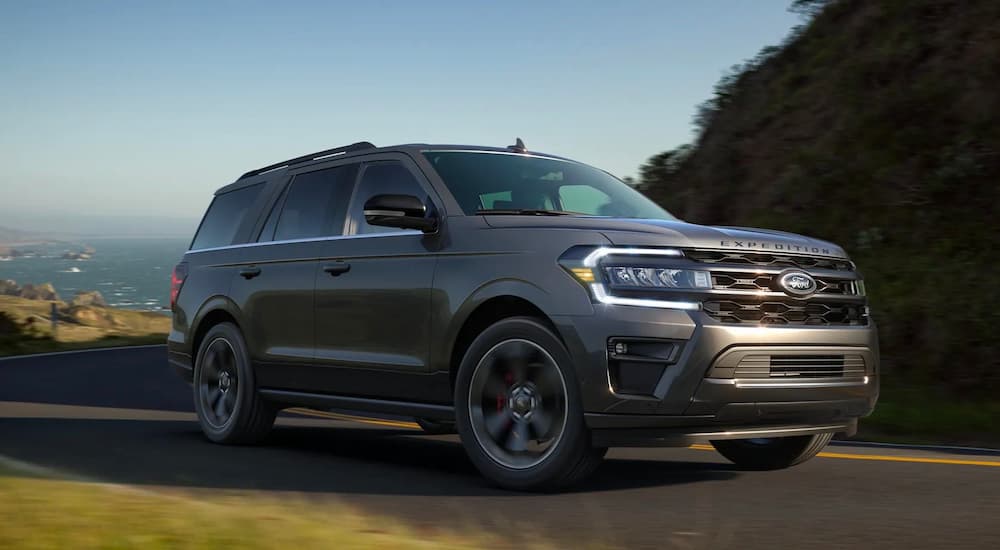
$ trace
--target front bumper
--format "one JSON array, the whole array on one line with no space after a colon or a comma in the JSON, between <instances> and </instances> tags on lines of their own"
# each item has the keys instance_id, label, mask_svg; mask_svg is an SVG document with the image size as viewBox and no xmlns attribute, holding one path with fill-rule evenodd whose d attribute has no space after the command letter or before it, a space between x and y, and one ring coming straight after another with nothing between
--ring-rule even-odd
<instances>
[{"instance_id":1,"label":"front bumper","mask_svg":"<svg viewBox=\"0 0 1000 550\"><path fill-rule=\"evenodd\" d=\"M784 433L804 433L819 426L823 431L853 432L857 419L870 413L877 400L879 388L879 365L877 331L873 322L866 326L761 326L722 324L701 312L598 304L592 316L563 316L554 320L572 355L580 383L587 424L602 438L611 431L651 431L660 433L634 433L636 440L688 441L691 437L720 439L759 428ZM609 376L608 340L616 337L660 339L677 342L681 349L676 361L666 367L644 395L625 395L615 390ZM739 362L746 357L767 357L772 356L811 357L850 356L863 363L863 370L841 377L796 376L785 378L762 377Z\"/></svg>"}]
</instances>

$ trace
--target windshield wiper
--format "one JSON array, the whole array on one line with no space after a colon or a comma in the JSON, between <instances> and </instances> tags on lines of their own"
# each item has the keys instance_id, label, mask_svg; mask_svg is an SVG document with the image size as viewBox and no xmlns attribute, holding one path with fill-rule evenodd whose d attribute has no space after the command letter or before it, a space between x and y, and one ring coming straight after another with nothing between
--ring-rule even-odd
<instances>
[{"instance_id":1,"label":"windshield wiper","mask_svg":"<svg viewBox=\"0 0 1000 550\"><path fill-rule=\"evenodd\" d=\"M566 211L560 210L538 209L481 209L477 211L477 215L526 215L549 216L563 216L580 215L579 212Z\"/></svg>"}]
</instances>

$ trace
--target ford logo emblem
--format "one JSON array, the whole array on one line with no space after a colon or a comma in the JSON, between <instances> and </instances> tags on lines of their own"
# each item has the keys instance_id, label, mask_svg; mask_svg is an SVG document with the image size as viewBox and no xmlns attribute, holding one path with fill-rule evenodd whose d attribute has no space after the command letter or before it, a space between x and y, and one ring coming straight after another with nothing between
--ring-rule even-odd
<instances>
[{"instance_id":1,"label":"ford logo emblem","mask_svg":"<svg viewBox=\"0 0 1000 550\"><path fill-rule=\"evenodd\" d=\"M783 274L778 281L779 285L784 292L790 295L797 296L805 296L814 293L817 288L817 284L814 278L805 272L795 271Z\"/></svg>"}]
</instances>

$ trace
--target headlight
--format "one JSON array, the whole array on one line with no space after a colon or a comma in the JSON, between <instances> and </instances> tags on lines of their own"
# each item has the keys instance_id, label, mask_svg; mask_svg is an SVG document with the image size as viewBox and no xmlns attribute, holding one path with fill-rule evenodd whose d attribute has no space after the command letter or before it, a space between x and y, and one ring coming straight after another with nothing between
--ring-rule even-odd
<instances>
[{"instance_id":1,"label":"headlight","mask_svg":"<svg viewBox=\"0 0 1000 550\"><path fill-rule=\"evenodd\" d=\"M685 260L683 252L676 249L608 246L596 247L581 245L569 249L560 257L559 262L573 277L589 290L594 301L601 304L676 309L695 311L701 309L701 303L681 294L658 292L627 295L616 295L613 290L626 291L701 290L713 288L709 271L669 267L669 262L680 265L692 264ZM624 263L640 263L640 265L621 265ZM656 266L661 261L668 264Z\"/></svg>"},{"instance_id":2,"label":"headlight","mask_svg":"<svg viewBox=\"0 0 1000 550\"><path fill-rule=\"evenodd\" d=\"M709 272L683 269L644 267L620 266L604 267L608 282L614 287L644 288L685 289L712 289L712 284Z\"/></svg>"}]
</instances>

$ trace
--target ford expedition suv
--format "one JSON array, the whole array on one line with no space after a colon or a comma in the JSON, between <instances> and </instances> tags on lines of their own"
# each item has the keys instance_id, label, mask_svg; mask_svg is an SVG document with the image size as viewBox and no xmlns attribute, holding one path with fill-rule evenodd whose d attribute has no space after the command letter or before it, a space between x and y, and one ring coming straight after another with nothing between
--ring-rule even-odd
<instances>
[{"instance_id":1,"label":"ford expedition suv","mask_svg":"<svg viewBox=\"0 0 1000 550\"><path fill-rule=\"evenodd\" d=\"M252 170L216 192L189 249L172 274L169 361L192 385L197 416L208 440L241 445L264 439L281 408L298 407L412 417L429 433L457 432L474 466L498 486L529 491L564 486L592 473L610 447L710 443L725 457L746 469L776 469L794 465L815 456L837 432L850 434L875 405L879 388L877 339L860 274L840 246L781 231L695 225L679 220L609 173L567 159L526 150L520 142L507 148L417 144L383 147L361 142Z\"/></svg>"}]
</instances>

